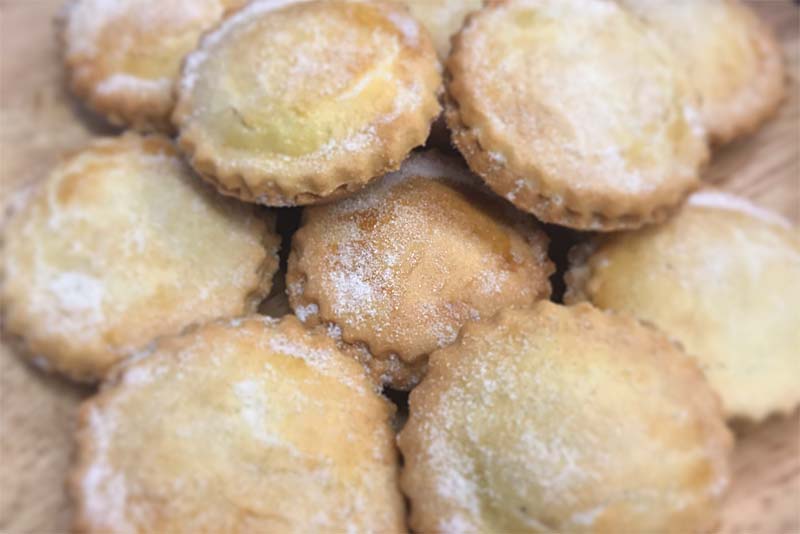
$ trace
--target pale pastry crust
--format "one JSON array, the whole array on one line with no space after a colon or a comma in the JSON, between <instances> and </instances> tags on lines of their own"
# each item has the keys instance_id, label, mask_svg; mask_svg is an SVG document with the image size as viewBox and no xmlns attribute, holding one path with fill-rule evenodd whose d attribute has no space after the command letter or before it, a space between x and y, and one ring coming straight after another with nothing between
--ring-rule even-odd
<instances>
[{"instance_id":1,"label":"pale pastry crust","mask_svg":"<svg viewBox=\"0 0 800 534\"><path fill-rule=\"evenodd\" d=\"M100 393L83 404L79 417L77 462L68 485L76 503L76 531L88 533L122 532L298 532L327 532L404 533L404 506L397 482L397 456L390 421L394 408L378 393L357 363L340 352L325 334L308 332L292 315L280 320L254 316L205 326L184 335L161 340L146 354L127 361L115 371Z\"/></svg>"},{"instance_id":2,"label":"pale pastry crust","mask_svg":"<svg viewBox=\"0 0 800 534\"><path fill-rule=\"evenodd\" d=\"M270 289L272 277L278 267L277 249L280 241L274 229L274 216L265 210L220 197L193 174L167 137L127 134L121 137L100 139L56 165L27 203L5 224L0 287L5 333L18 338L28 355L77 380L99 380L112 364L157 336L176 333L191 324L253 311Z\"/></svg>"},{"instance_id":3,"label":"pale pastry crust","mask_svg":"<svg viewBox=\"0 0 800 534\"><path fill-rule=\"evenodd\" d=\"M61 22L64 57L72 90L92 108L117 126L127 126L140 130L156 130L169 133L172 129L170 115L174 106L174 86L179 76L181 63L185 55L195 48L202 33L214 26L233 10L245 4L245 0L73 0L66 7Z\"/></svg>"},{"instance_id":4,"label":"pale pastry crust","mask_svg":"<svg viewBox=\"0 0 800 534\"><path fill-rule=\"evenodd\" d=\"M451 46L451 37L460 30L467 15L472 12L481 9L483 0L401 0L402 3L408 6L411 12L425 27L431 35L439 58L444 61L449 54Z\"/></svg>"},{"instance_id":5,"label":"pale pastry crust","mask_svg":"<svg viewBox=\"0 0 800 534\"><path fill-rule=\"evenodd\" d=\"M777 110L786 93L786 75L779 44L772 32L748 7L738 0L679 0L666 2L661 0L621 0L622 4L653 27L673 49L679 62L685 67L690 81L701 96L701 117L713 142L722 144L753 131Z\"/></svg>"},{"instance_id":6,"label":"pale pastry crust","mask_svg":"<svg viewBox=\"0 0 800 534\"><path fill-rule=\"evenodd\" d=\"M313 204L352 193L377 176L397 169L412 149L426 142L431 123L440 112L441 74L429 35L402 5L382 2L359 3L339 0L298 2L256 0L208 34L185 63L173 120L180 132L179 142L194 168L222 193L247 201L276 206Z\"/></svg>"},{"instance_id":7,"label":"pale pastry crust","mask_svg":"<svg viewBox=\"0 0 800 534\"><path fill-rule=\"evenodd\" d=\"M727 416L762 419L774 412L789 413L800 401L800 316L796 313L800 295L800 240L797 229L780 217L750 204L743 199L722 192L702 191L693 195L683 209L667 223L634 232L599 238L571 252L571 268L567 275L567 302L589 301L602 308L625 311L656 325L680 343L705 372L710 383L721 396Z\"/></svg>"},{"instance_id":8,"label":"pale pastry crust","mask_svg":"<svg viewBox=\"0 0 800 534\"><path fill-rule=\"evenodd\" d=\"M634 17L610 0L491 0L484 9L469 16L461 32L453 39L453 49L447 62L445 114L454 142L472 168L493 190L542 220L584 230L608 231L635 227L665 219L698 183L699 171L708 158L708 147L695 105L696 98L666 45Z\"/></svg>"},{"instance_id":9,"label":"pale pastry crust","mask_svg":"<svg viewBox=\"0 0 800 534\"><path fill-rule=\"evenodd\" d=\"M457 343L431 355L429 374L410 396L410 418L397 439L405 461L400 484L410 500L412 530L428 533L481 532L706 532L717 524L720 502L730 478L729 459L733 441L721 415L719 402L692 361L662 335L628 317L604 313L586 304L570 307L542 301L530 309L505 309L491 319L466 324Z\"/></svg>"},{"instance_id":10,"label":"pale pastry crust","mask_svg":"<svg viewBox=\"0 0 800 534\"><path fill-rule=\"evenodd\" d=\"M365 362L379 381L400 389L411 389L425 372L427 354L454 341L464 321L493 314L504 306L530 304L550 295L549 277L555 269L547 256L548 240L533 218L488 192L459 160L432 150L412 155L399 172L389 174L347 200L306 209L300 229L294 234L286 279L290 304L299 317L309 325L325 323L346 343L356 345L358 358Z\"/></svg>"}]
</instances>

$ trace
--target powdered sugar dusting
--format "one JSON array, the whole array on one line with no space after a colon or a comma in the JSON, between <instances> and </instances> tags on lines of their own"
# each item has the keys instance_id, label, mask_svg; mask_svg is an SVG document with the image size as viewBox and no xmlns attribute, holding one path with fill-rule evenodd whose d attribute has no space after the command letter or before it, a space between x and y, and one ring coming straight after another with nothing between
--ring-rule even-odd
<instances>
[{"instance_id":1,"label":"powdered sugar dusting","mask_svg":"<svg viewBox=\"0 0 800 534\"><path fill-rule=\"evenodd\" d=\"M299 320L303 322L307 322L308 318L317 314L319 310L317 305L313 303L306 306L297 306L294 311Z\"/></svg>"},{"instance_id":2,"label":"powdered sugar dusting","mask_svg":"<svg viewBox=\"0 0 800 534\"><path fill-rule=\"evenodd\" d=\"M642 504L668 515L696 502L705 504L710 493L716 500L724 487L725 459L719 452L727 437L722 420L706 420L705 406L714 399L688 399L673 392L667 395L660 392L686 377L666 363L642 362L639 356L646 344L631 343L637 348L618 353L620 332L646 340L648 331L630 331L631 325L620 320L612 329L576 314L571 323L525 310L511 311L464 329L459 344L434 354L426 380L411 394L411 417L398 438L408 466L403 482L422 518L434 512L441 531L577 531L594 530L611 510L624 517L631 517L630 525L652 524ZM688 409L694 430L701 420L710 425L700 435L669 419L675 410ZM707 490L683 478L697 472L699 461L713 473ZM670 466L657 468L645 481L634 475L653 458L663 458ZM641 411L625 412L632 401L655 396L664 402L642 403ZM665 424L678 434L652 435L653 421ZM619 455L619 447L636 442L635 454ZM414 501L414 491L424 487L427 501ZM571 313L575 308L559 307L557 313ZM642 390L640 380L647 380L648 386Z\"/></svg>"},{"instance_id":3,"label":"powdered sugar dusting","mask_svg":"<svg viewBox=\"0 0 800 534\"><path fill-rule=\"evenodd\" d=\"M203 64L208 58L209 51L214 49L219 43L223 41L240 26L271 11L277 10L288 5L299 3L309 0L256 0L251 2L221 23L217 28L205 35L200 44L194 51L187 55L184 61L184 74L181 80L181 90L189 92L197 81L198 70L202 68Z\"/></svg>"},{"instance_id":4,"label":"powdered sugar dusting","mask_svg":"<svg viewBox=\"0 0 800 534\"><path fill-rule=\"evenodd\" d=\"M59 361L59 369L87 375L104 372L106 366L155 337L175 333L190 324L244 312L249 307L248 296L261 289L263 275L259 269L270 254L264 249L266 222L252 211L222 198L198 183L165 137L129 135L98 140L54 168L27 205L10 219L4 239L3 269L6 274L2 290L18 317L13 330L44 356Z\"/></svg>"},{"instance_id":5,"label":"powdered sugar dusting","mask_svg":"<svg viewBox=\"0 0 800 534\"><path fill-rule=\"evenodd\" d=\"M422 153L413 154L404 162L399 170L389 173L378 179L373 181L357 194L346 198L336 203L334 208L340 213L344 214L380 206L384 200L394 188L410 178L421 177L437 180L453 182L481 190L482 186L480 179L456 159L433 150Z\"/></svg>"},{"instance_id":6,"label":"powdered sugar dusting","mask_svg":"<svg viewBox=\"0 0 800 534\"><path fill-rule=\"evenodd\" d=\"M97 87L98 94L109 94L125 92L152 93L157 93L159 94L170 91L173 83L171 79L167 78L149 79L122 73L117 73L103 80Z\"/></svg>"},{"instance_id":7,"label":"powdered sugar dusting","mask_svg":"<svg viewBox=\"0 0 800 534\"><path fill-rule=\"evenodd\" d=\"M673 191L682 187L687 192L697 181L699 169L708 153L701 121L690 103L691 97L664 43L649 39L642 26L614 1L563 0L556 2L499 2L473 16L461 35L465 46L456 59L470 83L463 97L482 118L480 128L470 127L493 168L502 167L529 180L532 192L548 197L561 193L572 212L615 218L658 207L634 203L632 198L654 198L657 190ZM513 202L530 204L511 183L502 184L504 195ZM589 38L597 46L587 49L585 43ZM597 201L616 196L616 202ZM639 46L624 46L626 42L639 42ZM510 146L525 147L512 153Z\"/></svg>"},{"instance_id":8,"label":"powdered sugar dusting","mask_svg":"<svg viewBox=\"0 0 800 534\"><path fill-rule=\"evenodd\" d=\"M699 138L705 138L706 134L706 129L703 123L702 117L698 109L691 105L684 105L683 110L683 116L686 122L695 136Z\"/></svg>"},{"instance_id":9,"label":"powdered sugar dusting","mask_svg":"<svg viewBox=\"0 0 800 534\"><path fill-rule=\"evenodd\" d=\"M333 349L313 348L306 344L294 341L282 334L276 332L269 337L267 342L270 349L280 354L303 360L315 369L325 375L334 377L355 391L361 394L368 393L363 384L350 378L341 369L341 362L337 361L340 355L334 354Z\"/></svg>"},{"instance_id":10,"label":"powdered sugar dusting","mask_svg":"<svg viewBox=\"0 0 800 534\"><path fill-rule=\"evenodd\" d=\"M68 49L73 53L91 55L97 53L97 41L106 24L124 14L126 10L125 2L117 0L72 0L65 8Z\"/></svg>"},{"instance_id":11,"label":"powdered sugar dusting","mask_svg":"<svg viewBox=\"0 0 800 534\"><path fill-rule=\"evenodd\" d=\"M326 323L326 332L328 336L337 341L340 341L342 336L341 327L333 323Z\"/></svg>"},{"instance_id":12,"label":"powdered sugar dusting","mask_svg":"<svg viewBox=\"0 0 800 534\"><path fill-rule=\"evenodd\" d=\"M268 432L266 425L269 402L264 384L255 379L247 379L234 383L233 390L235 395L240 404L239 412L241 417L251 430L254 438L259 441L268 445L283 446L282 440Z\"/></svg>"},{"instance_id":13,"label":"powdered sugar dusting","mask_svg":"<svg viewBox=\"0 0 800 534\"><path fill-rule=\"evenodd\" d=\"M385 365L394 354L404 366L416 364L430 352L454 342L463 323L491 313L504 305L529 303L537 299L540 286L548 284L537 270L547 262L531 233L535 231L530 218L523 221L504 203L493 204L487 195L487 211L478 211L474 205L486 191L462 163L432 151L412 155L399 170L380 178L355 195L323 207L311 209L296 238L304 243L291 263L289 301L300 318L307 316L307 306L314 305L320 320L340 325L345 343L363 342L378 361L370 365Z\"/></svg>"},{"instance_id":14,"label":"powdered sugar dusting","mask_svg":"<svg viewBox=\"0 0 800 534\"><path fill-rule=\"evenodd\" d=\"M92 461L82 480L82 496L87 515L91 517L102 517L107 518L108 522L115 525L115 529L124 534L134 532L126 518L127 502L127 483L125 475L112 467L109 456L110 452L111 440L116 431L115 414L113 410L104 412L93 406L88 417L88 430L91 434L96 448Z\"/></svg>"},{"instance_id":15,"label":"powdered sugar dusting","mask_svg":"<svg viewBox=\"0 0 800 534\"><path fill-rule=\"evenodd\" d=\"M437 348L441 348L453 343L456 339L458 334L458 330L457 326L441 320L434 322L432 326L433 333L436 340Z\"/></svg>"},{"instance_id":16,"label":"powdered sugar dusting","mask_svg":"<svg viewBox=\"0 0 800 534\"><path fill-rule=\"evenodd\" d=\"M558 405L557 387L538 379L541 375L522 366L520 360L525 357L527 340L520 340L513 358L508 351L503 359L495 353L483 354L481 359L471 359L460 371L462 377L469 377L470 383L462 387L452 386L442 393L438 407L425 427L428 459L434 472L437 491L447 502L455 503L476 526L480 513L480 500L499 502L506 498L505 494L496 494L492 486L476 487L479 477L471 463L476 462L495 473L512 487L538 486L546 501L543 505L562 503L574 498L574 489L598 476L591 471L592 459L584 458L576 444L568 437L575 424L566 416L562 427L545 429L532 427L527 413L516 413L519 429L509 434L502 450L495 450L486 442L496 440L495 432L512 432L509 421L497 426L487 420L499 412L495 408L506 402L519 403L520 384L525 383L536 388L542 406ZM527 515L521 519L533 526L539 523L535 517ZM525 469L520 468L528 463L533 464Z\"/></svg>"},{"instance_id":17,"label":"powdered sugar dusting","mask_svg":"<svg viewBox=\"0 0 800 534\"><path fill-rule=\"evenodd\" d=\"M154 28L182 28L205 20L210 24L223 16L223 5L217 0L171 0L165 3L158 0L74 0L66 8L68 54L94 56L108 51L100 48L102 44L100 40L104 32L115 28L119 46L129 48L128 53L137 54L136 32L145 32L151 39L158 34L152 33ZM171 36L167 34L157 35L168 40ZM152 42L148 42L146 46L152 46Z\"/></svg>"},{"instance_id":18,"label":"powdered sugar dusting","mask_svg":"<svg viewBox=\"0 0 800 534\"><path fill-rule=\"evenodd\" d=\"M513 203L516 199L518 194L526 185L524 181L520 179L515 181L514 188L505 195L506 199Z\"/></svg>"},{"instance_id":19,"label":"powdered sugar dusting","mask_svg":"<svg viewBox=\"0 0 800 534\"><path fill-rule=\"evenodd\" d=\"M279 322L254 316L228 321L220 321L159 342L155 354L131 364L127 377L139 368L167 369L167 373L141 389L142 380L110 382L100 395L89 401L81 430L78 502L89 529L127 532L172 529L226 531L246 517L248 530L263 531L283 530L287 525L304 532L383 532L402 522L388 409L380 397L370 390L368 399L358 389L318 392L283 356L314 360L316 368L324 368L330 359L331 371L341 383L343 375L358 378L351 360L316 347L311 334L290 317ZM181 499L181 506L164 508L164 502ZM308 489L302 494L293 491L299 482ZM343 366L334 368L336 357ZM317 439L307 439L311 431Z\"/></svg>"},{"instance_id":20,"label":"powdered sugar dusting","mask_svg":"<svg viewBox=\"0 0 800 534\"><path fill-rule=\"evenodd\" d=\"M49 320L56 320L73 335L78 336L94 336L94 328L104 320L105 316L103 309L105 290L103 283L95 277L79 272L59 272L53 274L48 286L48 290L52 299L52 314L56 316Z\"/></svg>"},{"instance_id":21,"label":"powdered sugar dusting","mask_svg":"<svg viewBox=\"0 0 800 534\"><path fill-rule=\"evenodd\" d=\"M771 224L775 224L784 228L790 229L792 225L788 220L778 214L760 207L745 199L726 192L711 189L699 191L691 195L688 200L688 205L693 206L722 209L736 211L750 216Z\"/></svg>"},{"instance_id":22,"label":"powdered sugar dusting","mask_svg":"<svg viewBox=\"0 0 800 534\"><path fill-rule=\"evenodd\" d=\"M585 526L592 526L600 515L605 511L606 507L605 504L586 510L574 513L569 520L576 525Z\"/></svg>"},{"instance_id":23,"label":"powdered sugar dusting","mask_svg":"<svg viewBox=\"0 0 800 534\"><path fill-rule=\"evenodd\" d=\"M156 345L153 341L148 347L127 357L125 363L127 367L125 371L122 379L124 383L129 386L143 386L149 384L163 376L168 372L168 366L161 364L151 363L133 364L151 355Z\"/></svg>"},{"instance_id":24,"label":"powdered sugar dusting","mask_svg":"<svg viewBox=\"0 0 800 534\"><path fill-rule=\"evenodd\" d=\"M499 293L502 291L504 283L508 280L509 276L508 271L503 271L497 272L492 269L486 269L479 274L481 286L486 294L494 294Z\"/></svg>"},{"instance_id":25,"label":"powdered sugar dusting","mask_svg":"<svg viewBox=\"0 0 800 534\"><path fill-rule=\"evenodd\" d=\"M253 2L226 20L204 38L198 48L187 57L180 83L178 111L183 130L190 132L189 124L196 124L199 132L219 117L218 105L206 104L218 101L234 111L231 117L264 116L269 110L254 108L254 101L267 102L281 119L275 128L265 126L259 117L241 135L264 141L259 151L238 144L224 144L227 158L219 164L240 174L249 175L242 169L252 169L253 175L270 175L279 186L284 179L296 189L298 180L315 193L326 194L337 185L329 183L331 176L321 176L320 165L337 162L357 152L360 159L367 153L386 153L384 127L405 114L417 115L434 97L427 84L417 79L398 76L398 66L409 61L408 41L419 31L419 24L398 7L385 4L369 5L381 18L397 28L399 32L384 24L366 25L356 16L348 33L338 33L335 58L330 53L332 36L317 19L324 15L325 3L288 15L293 3L279 0L263 0ZM237 74L216 58L249 45L236 37L253 34L270 35L271 41L261 43L272 52L252 55L253 81L246 92L229 90L232 84L205 84L198 80L228 78ZM294 39L283 26L301 26L304 21L309 30L308 38L283 49L284 44ZM318 113L308 116L296 111L308 107L308 98L320 106ZM275 195L259 196L262 192L256 190L255 195L261 202L276 203ZM375 93L382 85L381 98L360 102L366 94ZM224 143L215 138L202 141L220 145ZM283 136L276 136L274 130L280 127ZM293 132L300 130L305 132L298 137ZM242 128L238 121L231 127ZM248 43L252 49L259 43Z\"/></svg>"},{"instance_id":26,"label":"powdered sugar dusting","mask_svg":"<svg viewBox=\"0 0 800 534\"><path fill-rule=\"evenodd\" d=\"M507 158L501 153L497 151L489 151L488 155L492 163L496 166L501 167L507 165Z\"/></svg>"},{"instance_id":27,"label":"powdered sugar dusting","mask_svg":"<svg viewBox=\"0 0 800 534\"><path fill-rule=\"evenodd\" d=\"M362 316L366 319L373 318L377 315L376 305L383 300L383 287L388 287L394 280L392 270L375 271L367 258L373 257L378 251L374 246L357 243L349 242L341 244L337 251L337 269L330 271L326 280L333 290L333 305L334 313L338 315L353 315Z\"/></svg>"},{"instance_id":28,"label":"powdered sugar dusting","mask_svg":"<svg viewBox=\"0 0 800 534\"><path fill-rule=\"evenodd\" d=\"M447 502L454 504L456 509L451 515L442 518L441 526L458 525L462 528L459 532L474 530L476 518L480 508L479 498L474 467L469 460L454 453L453 444L448 438L448 428L450 424L444 421L438 421L427 426L426 456L432 471L437 474L434 487L437 494ZM473 528L467 528L470 524Z\"/></svg>"},{"instance_id":29,"label":"powdered sugar dusting","mask_svg":"<svg viewBox=\"0 0 800 534\"><path fill-rule=\"evenodd\" d=\"M419 33L420 28L418 23L414 18L409 15L394 11L388 13L387 17L401 32L408 46L414 47L418 47Z\"/></svg>"},{"instance_id":30,"label":"powdered sugar dusting","mask_svg":"<svg viewBox=\"0 0 800 534\"><path fill-rule=\"evenodd\" d=\"M444 516L439 520L438 527L441 532L447 533L470 534L479 532L480 531L461 514L456 513L448 516Z\"/></svg>"}]
</instances>

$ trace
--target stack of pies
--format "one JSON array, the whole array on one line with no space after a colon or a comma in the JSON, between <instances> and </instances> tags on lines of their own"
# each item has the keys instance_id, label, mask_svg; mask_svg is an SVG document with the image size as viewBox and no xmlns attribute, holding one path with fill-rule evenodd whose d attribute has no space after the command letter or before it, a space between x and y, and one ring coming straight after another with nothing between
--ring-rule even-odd
<instances>
[{"instance_id":1,"label":"stack of pies","mask_svg":"<svg viewBox=\"0 0 800 534\"><path fill-rule=\"evenodd\" d=\"M90 107L127 132L93 142L57 165L4 227L0 295L5 333L34 364L80 381L103 384L80 412L77 461L69 481L78 529L85 532L604 532L705 532L714 528L730 477L731 418L759 419L793 410L799 402L800 320L792 308L800 298L800 240L795 226L745 200L701 185L702 172L714 148L754 130L776 110L784 92L783 64L774 37L750 11L736 0L500 0L478 1L216 0L76 0L69 3L59 24L71 87ZM549 256L555 225L583 232L564 277ZM280 270L292 312L278 320L257 313ZM434 122L448 129L453 147L426 148ZM290 218L303 206L299 229L277 233L276 218ZM390 389L412 392L400 411L383 395ZM566 280L564 303L550 291L554 276Z\"/></svg>"}]
</instances>

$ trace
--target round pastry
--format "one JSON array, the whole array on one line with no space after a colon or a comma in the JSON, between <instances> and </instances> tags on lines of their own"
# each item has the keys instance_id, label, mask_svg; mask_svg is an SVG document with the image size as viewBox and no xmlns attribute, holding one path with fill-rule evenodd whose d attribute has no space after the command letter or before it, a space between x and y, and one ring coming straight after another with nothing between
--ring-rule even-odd
<instances>
[{"instance_id":1,"label":"round pastry","mask_svg":"<svg viewBox=\"0 0 800 534\"><path fill-rule=\"evenodd\" d=\"M173 88L179 75L181 62L186 54L195 48L202 33L216 24L229 12L243 5L245 0L78 0L73 0L65 10L62 35L65 49L65 62L68 69L72 89L96 111L118 126L130 126L137 129L171 131L170 117L174 104Z\"/></svg>"},{"instance_id":2,"label":"round pastry","mask_svg":"<svg viewBox=\"0 0 800 534\"><path fill-rule=\"evenodd\" d=\"M69 484L77 506L76 525L79 532L343 532L404 533L404 506L397 482L397 457L389 420L393 411L355 361L339 352L326 334L307 332L293 316L280 320L255 317L208 325L188 334L162 340L148 354L125 362L102 391L81 407L78 436L78 461Z\"/></svg>"},{"instance_id":3,"label":"round pastry","mask_svg":"<svg viewBox=\"0 0 800 534\"><path fill-rule=\"evenodd\" d=\"M448 63L446 117L454 142L469 164L496 192L542 220L578 229L604 231L636 227L665 218L698 183L698 171L709 155L693 92L666 45L634 17L610 0L512 0L490 2L484 9L471 15L455 39Z\"/></svg>"},{"instance_id":4,"label":"round pastry","mask_svg":"<svg viewBox=\"0 0 800 534\"><path fill-rule=\"evenodd\" d=\"M325 323L348 344L355 345L376 379L400 389L411 389L424 372L428 353L454 341L464 321L491 314L508 305L529 303L550 296L549 276L554 270L547 256L547 239L534 220L485 190L459 160L431 151L413 155L399 171L386 176L349 199L305 210L301 227L294 236L287 271L287 285L290 304L299 318L310 325Z\"/></svg>"},{"instance_id":5,"label":"round pastry","mask_svg":"<svg viewBox=\"0 0 800 534\"><path fill-rule=\"evenodd\" d=\"M716 524L720 500L729 482L729 456L733 440L721 416L718 400L695 365L662 335L628 317L609 315L585 304L573 308L542 301L532 308L504 310L489 320L466 324L457 343L431 355L429 374L410 396L410 417L398 440L405 461L400 484L410 500L412 529L428 533L473 532L705 532Z\"/></svg>"},{"instance_id":6,"label":"round pastry","mask_svg":"<svg viewBox=\"0 0 800 534\"><path fill-rule=\"evenodd\" d=\"M16 213L5 227L0 294L5 327L37 361L82 381L101 378L112 363L158 336L175 333L194 323L254 311L260 300L269 292L272 276L277 269L279 239L274 230L274 217L265 211L221 197L195 177L166 137L128 134L121 137L100 139L55 167L25 207Z\"/></svg>"},{"instance_id":7,"label":"round pastry","mask_svg":"<svg viewBox=\"0 0 800 534\"><path fill-rule=\"evenodd\" d=\"M786 221L735 196L715 191L703 191L693 195L680 213L663 225L599 239L571 252L572 267L567 276L567 303L587 300L599 307L625 311L654 324L682 344L705 372L710 384L721 396L727 415L760 419L776 411L788 412L800 402L800 319L796 307L800 299L800 236Z\"/></svg>"},{"instance_id":8,"label":"round pastry","mask_svg":"<svg viewBox=\"0 0 800 534\"><path fill-rule=\"evenodd\" d=\"M348 194L382 173L395 170L413 148L426 142L431 123L440 111L438 96L441 86L440 68L429 36L404 7L393 3L369 3L321 0L295 3L271 0L256 0L207 35L185 63L173 120L180 131L180 144L194 168L224 194L267 205L282 206L309 204Z\"/></svg>"},{"instance_id":9,"label":"round pastry","mask_svg":"<svg viewBox=\"0 0 800 534\"><path fill-rule=\"evenodd\" d=\"M621 0L622 4L653 27L672 48L679 62L685 66L691 82L701 96L701 118L713 142L724 143L753 130L776 111L785 93L785 75L780 48L769 28L747 7L737 0Z\"/></svg>"},{"instance_id":10,"label":"round pastry","mask_svg":"<svg viewBox=\"0 0 800 534\"><path fill-rule=\"evenodd\" d=\"M411 12L425 27L430 33L439 58L444 61L449 54L451 46L451 37L459 31L466 17L470 12L479 10L482 6L482 0L402 0L402 3L408 6Z\"/></svg>"}]
</instances>

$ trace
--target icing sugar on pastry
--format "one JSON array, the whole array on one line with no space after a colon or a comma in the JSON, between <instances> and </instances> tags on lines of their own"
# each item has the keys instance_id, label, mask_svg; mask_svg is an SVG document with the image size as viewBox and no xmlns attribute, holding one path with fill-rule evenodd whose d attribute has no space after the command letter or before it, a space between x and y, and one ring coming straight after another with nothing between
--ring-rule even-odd
<instances>
[{"instance_id":1,"label":"icing sugar on pastry","mask_svg":"<svg viewBox=\"0 0 800 534\"><path fill-rule=\"evenodd\" d=\"M203 185L180 158L172 142L162 136L129 135L97 140L56 167L5 227L0 292L7 332L19 337L30 354L45 358L57 369L77 379L99 379L112 363L157 336L174 333L196 322L252 311L271 288L271 279L278 266L277 249L279 242L271 215L220 197Z\"/></svg>"},{"instance_id":2,"label":"icing sugar on pastry","mask_svg":"<svg viewBox=\"0 0 800 534\"><path fill-rule=\"evenodd\" d=\"M788 412L800 402L796 376L800 363L800 320L792 308L800 297L800 242L796 229L781 217L730 194L710 190L695 193L677 215L662 225L597 239L573 251L566 300L572 302L587 300L600 307L628 312L657 326L684 346L688 354L695 358L722 399L728 416L761 419L773 412Z\"/></svg>"},{"instance_id":3,"label":"icing sugar on pastry","mask_svg":"<svg viewBox=\"0 0 800 534\"><path fill-rule=\"evenodd\" d=\"M427 376L410 394L410 417L397 440L405 461L400 483L411 504L410 526L417 532L658 532L666 531L703 532L715 526L723 493L730 479L729 458L733 440L724 423L718 401L691 360L661 334L629 318L604 313L588 305L566 307L541 301L530 308L503 310L493 317L466 324L456 344L432 353Z\"/></svg>"},{"instance_id":4,"label":"icing sugar on pastry","mask_svg":"<svg viewBox=\"0 0 800 534\"><path fill-rule=\"evenodd\" d=\"M223 193L248 201L274 205L309 204L351 192L375 177L397 168L413 147L424 144L432 121L439 112L438 95L441 83L438 63L430 39L406 10L397 4L374 2L315 1L287 3L264 0L251 3L204 38L199 48L188 56L179 89L179 100L173 119L180 131L180 143L194 167Z\"/></svg>"},{"instance_id":5,"label":"icing sugar on pastry","mask_svg":"<svg viewBox=\"0 0 800 534\"><path fill-rule=\"evenodd\" d=\"M687 200L687 205L700 206L722 209L727 209L744 213L767 222L781 226L787 229L791 229L791 222L784 217L772 211L763 208L741 197L721 191L713 189L706 189L695 192Z\"/></svg>"},{"instance_id":6,"label":"icing sugar on pastry","mask_svg":"<svg viewBox=\"0 0 800 534\"><path fill-rule=\"evenodd\" d=\"M246 0L171 0L167 2L156 0L74 0L65 8L62 34L65 46L65 62L69 70L72 89L95 110L107 117L113 124L145 130L155 129L165 131L171 130L169 118L174 104L173 89L184 56L195 47L202 33L215 25L230 11L244 5Z\"/></svg>"},{"instance_id":7,"label":"icing sugar on pastry","mask_svg":"<svg viewBox=\"0 0 800 534\"><path fill-rule=\"evenodd\" d=\"M446 117L456 145L474 170L499 194L543 220L579 229L604 231L633 227L665 218L697 184L699 170L709 154L694 95L668 48L634 17L608 0L512 0L492 3L470 16L457 37L447 64L448 75Z\"/></svg>"},{"instance_id":8,"label":"icing sugar on pastry","mask_svg":"<svg viewBox=\"0 0 800 534\"><path fill-rule=\"evenodd\" d=\"M69 486L76 503L76 528L83 532L268 532L342 532L397 533L404 532L404 506L397 482L397 461L393 434L389 421L394 408L374 390L360 365L339 351L325 334L309 332L291 315L279 321L256 316L206 325L180 336L165 338L115 370L100 393L82 405L78 431L78 459Z\"/></svg>"},{"instance_id":9,"label":"icing sugar on pastry","mask_svg":"<svg viewBox=\"0 0 800 534\"><path fill-rule=\"evenodd\" d=\"M295 234L288 265L287 282L290 303L298 317L308 324L329 323L340 327L342 340L364 349L359 353L378 379L404 389L413 386L423 372L427 354L454 341L463 323L511 304L526 304L549 296L552 265L547 258L547 240L533 219L490 194L458 160L432 151L414 154L398 172L387 175L350 198L306 210L300 230Z\"/></svg>"},{"instance_id":10,"label":"icing sugar on pastry","mask_svg":"<svg viewBox=\"0 0 800 534\"><path fill-rule=\"evenodd\" d=\"M776 110L785 94L785 71L779 45L769 28L744 4L738 0L621 0L621 4L645 21L669 44L692 85L700 93L702 121L716 143L724 143L752 131Z\"/></svg>"}]
</instances>

